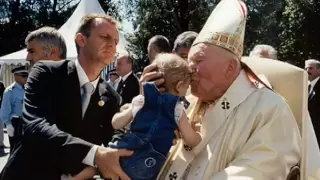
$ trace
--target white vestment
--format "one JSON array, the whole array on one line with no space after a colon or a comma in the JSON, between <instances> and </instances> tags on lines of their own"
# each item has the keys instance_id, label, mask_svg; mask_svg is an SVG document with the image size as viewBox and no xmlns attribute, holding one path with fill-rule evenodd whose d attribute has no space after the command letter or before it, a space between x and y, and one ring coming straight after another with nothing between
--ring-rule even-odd
<instances>
[{"instance_id":1,"label":"white vestment","mask_svg":"<svg viewBox=\"0 0 320 180\"><path fill-rule=\"evenodd\" d=\"M214 105L210 105L202 116L198 113L199 100L188 99L191 103L189 116L192 121L201 122L201 132L203 139L199 145L191 150L181 143L173 150L171 155L158 178L162 180L184 179L193 180L285 180L292 166L297 165L301 157L301 138L298 126L290 108L283 98L271 90L263 86L257 82L252 82L243 70L227 91Z\"/></svg>"}]
</instances>

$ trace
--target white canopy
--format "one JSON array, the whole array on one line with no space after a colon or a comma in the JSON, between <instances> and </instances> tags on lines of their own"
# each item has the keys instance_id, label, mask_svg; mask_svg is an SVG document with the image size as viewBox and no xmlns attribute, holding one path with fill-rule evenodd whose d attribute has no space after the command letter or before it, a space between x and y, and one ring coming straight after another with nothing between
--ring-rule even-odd
<instances>
[{"instance_id":1,"label":"white canopy","mask_svg":"<svg viewBox=\"0 0 320 180\"><path fill-rule=\"evenodd\" d=\"M74 40L75 34L79 24L81 18L88 14L95 13L105 13L98 1L99 0L81 0L76 9L71 16L59 30L58 30L62 35L65 39L67 47L67 59L76 59L77 55L76 48ZM15 65L20 63L23 64L27 63L26 59L27 53L26 48L21 50L13 53L0 57L0 64L15 64ZM118 54L119 53L126 53L125 47L126 45L126 41L122 33L120 33L120 41L117 47Z\"/></svg>"}]
</instances>

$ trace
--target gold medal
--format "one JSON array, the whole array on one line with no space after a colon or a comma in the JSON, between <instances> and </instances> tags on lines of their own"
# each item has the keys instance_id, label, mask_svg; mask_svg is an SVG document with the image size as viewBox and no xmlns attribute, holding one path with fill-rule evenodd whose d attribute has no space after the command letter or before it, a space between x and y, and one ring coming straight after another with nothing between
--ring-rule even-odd
<instances>
[{"instance_id":1,"label":"gold medal","mask_svg":"<svg viewBox=\"0 0 320 180\"><path fill-rule=\"evenodd\" d=\"M105 102L102 100L101 99L98 103L98 104L100 107L104 106Z\"/></svg>"}]
</instances>

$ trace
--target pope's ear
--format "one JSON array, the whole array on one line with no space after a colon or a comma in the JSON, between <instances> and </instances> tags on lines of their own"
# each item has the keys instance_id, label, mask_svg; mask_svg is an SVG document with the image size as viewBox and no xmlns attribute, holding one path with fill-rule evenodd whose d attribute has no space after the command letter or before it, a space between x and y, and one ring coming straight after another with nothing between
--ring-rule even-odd
<instances>
[{"instance_id":1,"label":"pope's ear","mask_svg":"<svg viewBox=\"0 0 320 180\"><path fill-rule=\"evenodd\" d=\"M231 61L230 59L227 66L226 75L225 73L226 79L232 78L234 76L234 72L237 71L235 70L239 68L240 64L238 61L238 60L231 59Z\"/></svg>"}]
</instances>

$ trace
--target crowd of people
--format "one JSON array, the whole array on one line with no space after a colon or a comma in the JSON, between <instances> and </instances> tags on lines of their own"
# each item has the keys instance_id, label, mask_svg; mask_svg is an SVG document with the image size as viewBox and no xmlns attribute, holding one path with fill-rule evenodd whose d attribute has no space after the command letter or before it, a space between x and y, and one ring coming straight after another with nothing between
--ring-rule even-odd
<instances>
[{"instance_id":1,"label":"crowd of people","mask_svg":"<svg viewBox=\"0 0 320 180\"><path fill-rule=\"evenodd\" d=\"M137 180L156 179L163 180L186 179L220 180L245 179L274 180L299 179L299 174L292 175L293 169L301 164L303 140L297 123L292 111L286 101L266 84L267 79L262 79L257 75L242 61L244 36L247 17L246 4L237 0L222 0L216 7L199 33L189 31L181 33L176 39L172 49L168 39L161 35L156 35L150 39L147 48L150 65L144 68L143 72L133 73L133 59L127 54L121 54L116 57L116 69L109 71L109 80L105 81L100 77L101 71L114 61L119 40L119 32L116 21L113 17L103 14L90 14L82 18L75 36L78 58L74 60L65 60L67 51L65 41L56 29L49 27L44 27L30 33L25 40L28 53L26 58L32 66L31 71L25 66L12 69L16 81L4 90L0 112L0 118L7 128L10 141L10 156L0 175L1 180L34 179L70 180L93 179L96 175L108 179ZM307 59L305 68L309 76L309 112L318 140L320 135L317 130L318 84L320 73L320 61ZM277 51L269 45L256 45L249 55L254 61L256 57L277 60ZM1 148L6 148L2 142Z\"/></svg>"}]
</instances>

